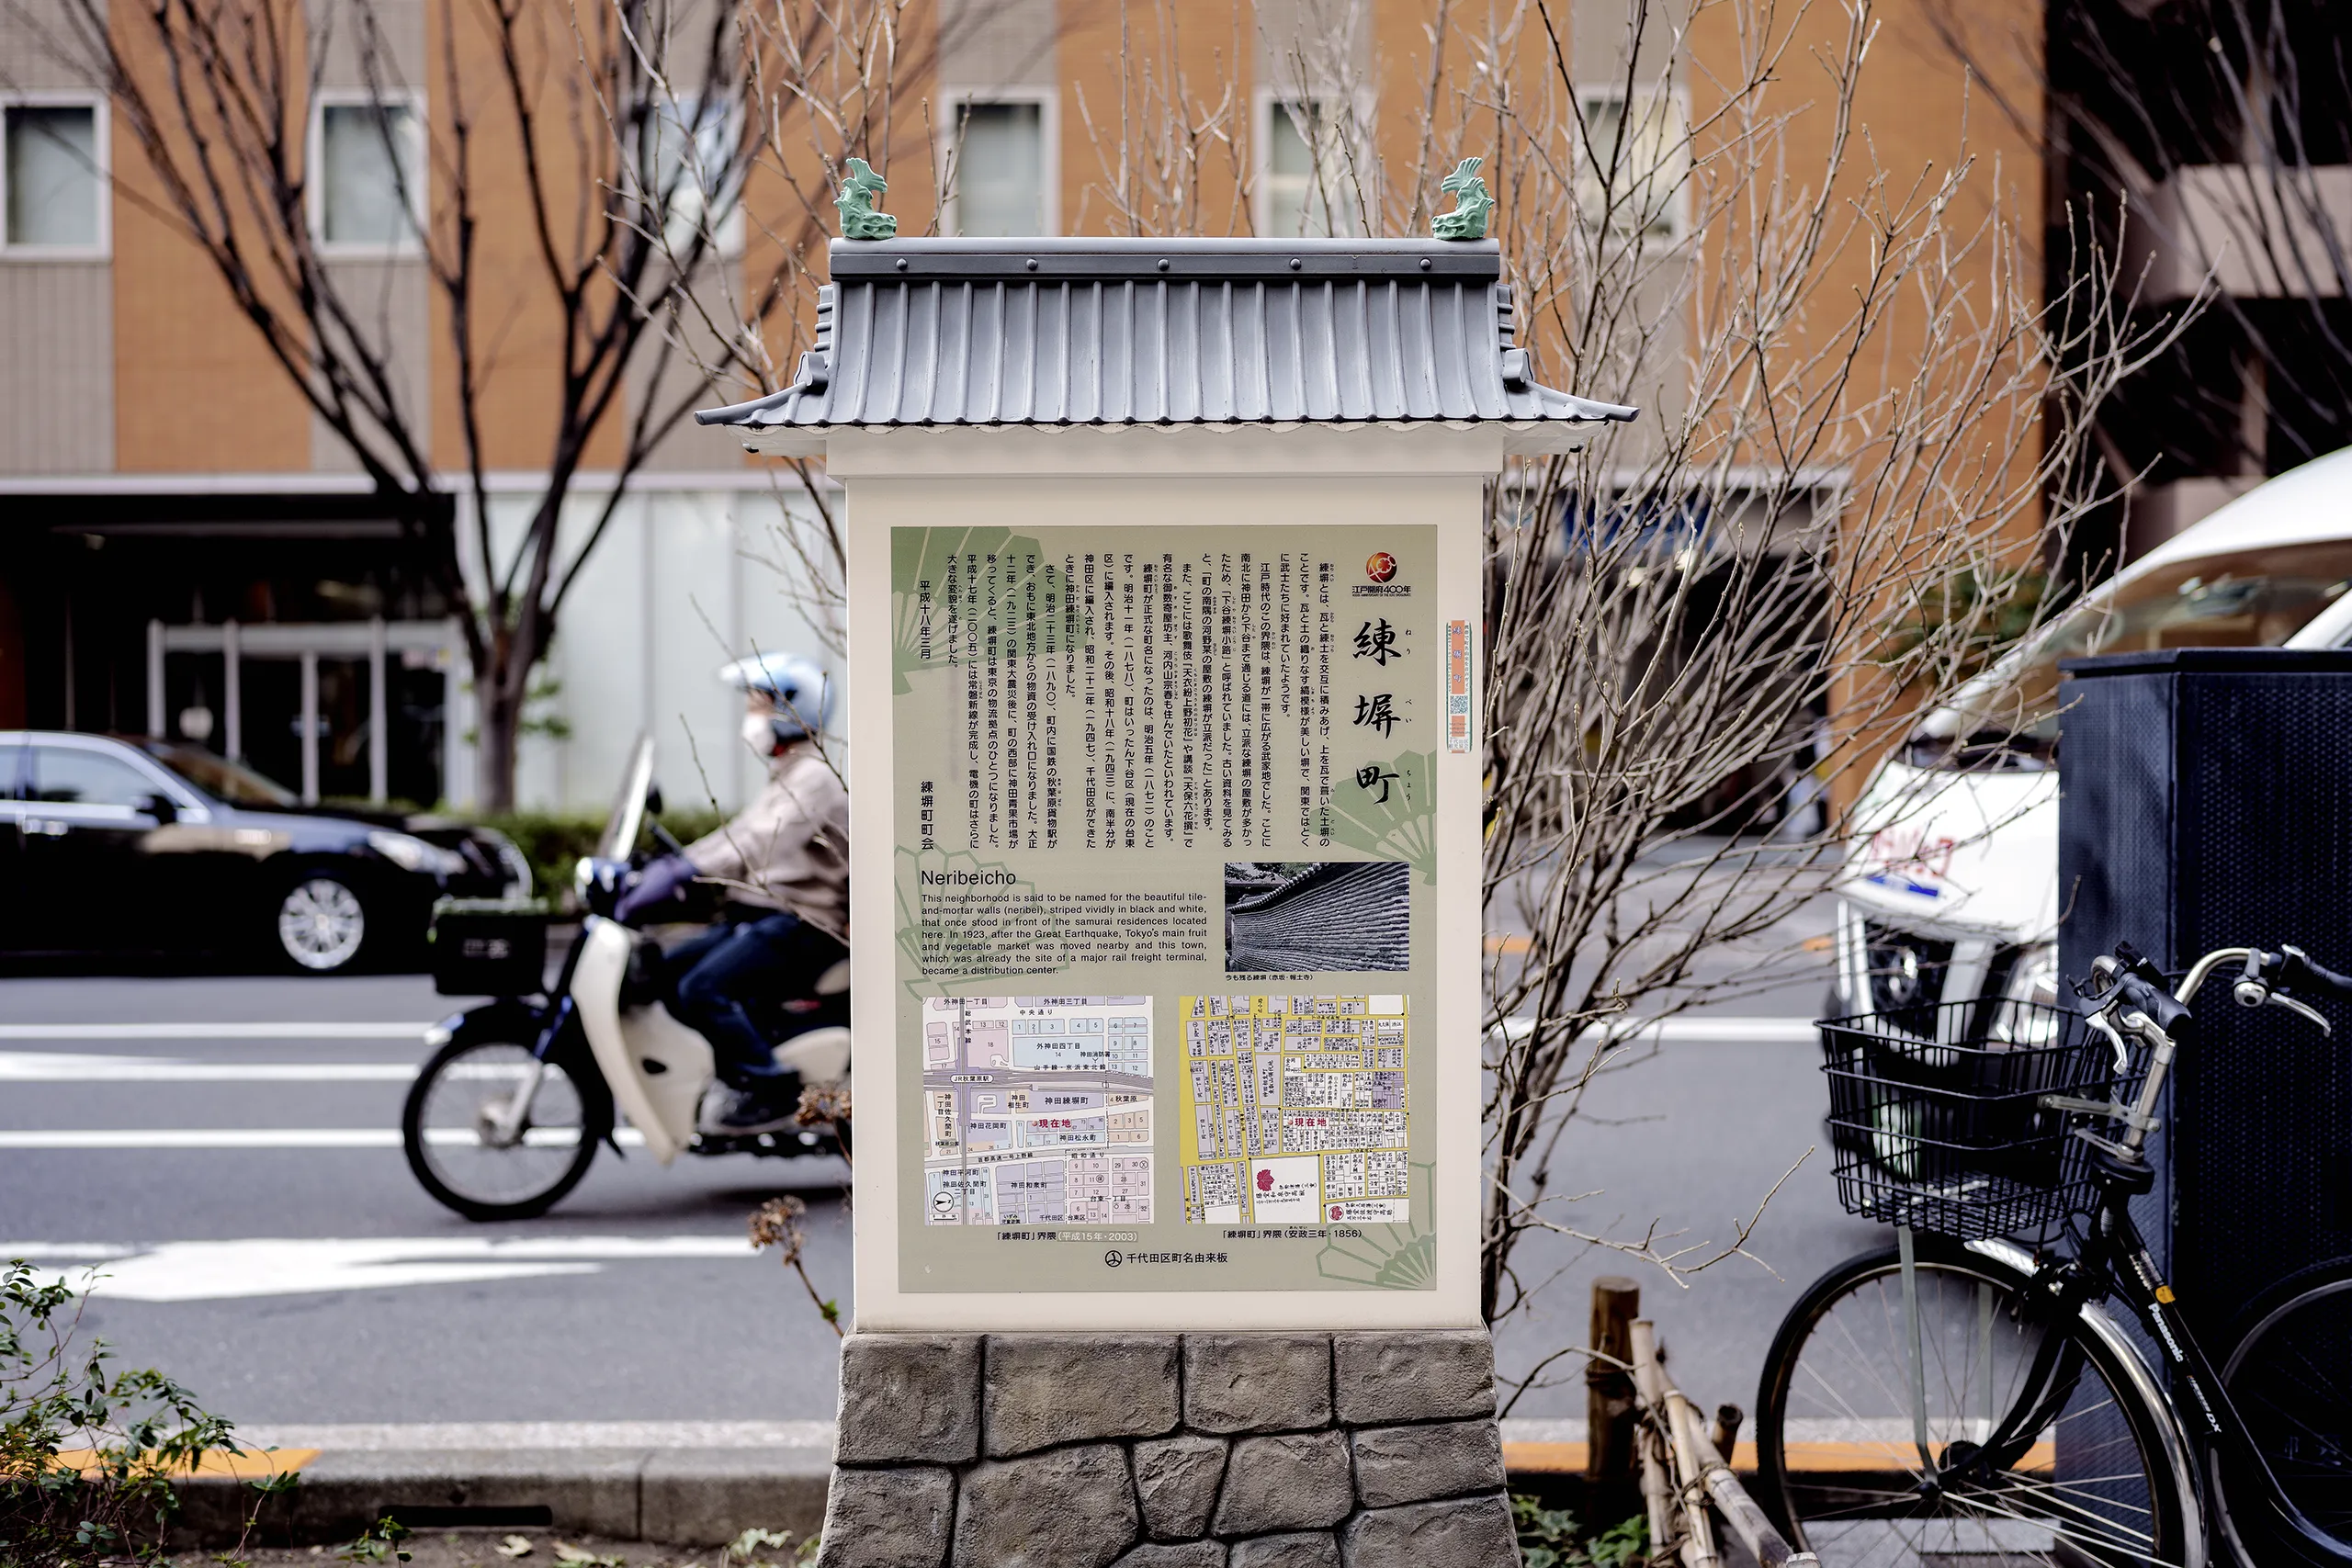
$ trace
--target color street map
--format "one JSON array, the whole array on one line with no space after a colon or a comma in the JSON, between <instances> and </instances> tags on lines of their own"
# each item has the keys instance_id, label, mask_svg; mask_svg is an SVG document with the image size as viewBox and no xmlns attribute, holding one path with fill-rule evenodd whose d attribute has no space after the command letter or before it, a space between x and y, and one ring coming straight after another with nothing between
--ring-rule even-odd
<instances>
[{"instance_id":1,"label":"color street map","mask_svg":"<svg viewBox=\"0 0 2352 1568\"><path fill-rule=\"evenodd\" d=\"M927 999L923 1010L926 1224L987 1225L1045 1222L1150 1224L1152 1217L1152 1120L1151 999L1144 997L970 997Z\"/></svg>"},{"instance_id":2,"label":"color street map","mask_svg":"<svg viewBox=\"0 0 2352 1568\"><path fill-rule=\"evenodd\" d=\"M1346 1222L1396 1223L1408 1218L1406 998L1392 995L1343 997L1205 996L1181 999L1186 1065L1180 1153L1187 1223L1245 1225Z\"/></svg>"}]
</instances>

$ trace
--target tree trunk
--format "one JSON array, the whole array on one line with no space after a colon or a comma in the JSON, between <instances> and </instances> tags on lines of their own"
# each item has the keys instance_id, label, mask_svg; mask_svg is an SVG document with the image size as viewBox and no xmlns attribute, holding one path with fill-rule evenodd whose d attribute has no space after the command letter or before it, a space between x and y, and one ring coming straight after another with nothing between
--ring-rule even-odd
<instances>
[{"instance_id":1,"label":"tree trunk","mask_svg":"<svg viewBox=\"0 0 2352 1568\"><path fill-rule=\"evenodd\" d=\"M486 815L510 813L514 807L517 742L527 683L509 683L500 671L477 671L475 685L477 702L475 750L477 812Z\"/></svg>"}]
</instances>

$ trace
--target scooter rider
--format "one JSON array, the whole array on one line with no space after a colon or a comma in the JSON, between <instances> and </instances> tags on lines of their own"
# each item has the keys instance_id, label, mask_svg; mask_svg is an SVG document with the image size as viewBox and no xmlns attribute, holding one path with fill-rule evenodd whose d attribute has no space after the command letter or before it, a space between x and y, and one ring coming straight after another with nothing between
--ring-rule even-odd
<instances>
[{"instance_id":1,"label":"scooter rider","mask_svg":"<svg viewBox=\"0 0 2352 1568\"><path fill-rule=\"evenodd\" d=\"M648 866L615 912L624 923L698 876L722 884L729 900L721 923L667 954L673 988L670 1010L710 1042L720 1078L735 1092L715 1125L729 1134L753 1134L789 1125L798 1107L799 1077L779 1066L745 1003L811 994L818 977L847 954L847 795L837 771L817 744L831 713L833 691L826 672L803 658L779 653L751 657L723 668L719 677L745 694L744 739L770 764L768 784L744 810L717 831Z\"/></svg>"}]
</instances>

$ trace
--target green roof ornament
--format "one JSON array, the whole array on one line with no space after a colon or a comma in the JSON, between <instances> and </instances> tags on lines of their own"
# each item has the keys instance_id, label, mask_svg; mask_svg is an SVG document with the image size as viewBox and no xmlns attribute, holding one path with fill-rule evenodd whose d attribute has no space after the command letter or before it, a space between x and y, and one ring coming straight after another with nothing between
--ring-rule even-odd
<instances>
[{"instance_id":1,"label":"green roof ornament","mask_svg":"<svg viewBox=\"0 0 2352 1568\"><path fill-rule=\"evenodd\" d=\"M841 214L842 239L856 241L886 240L896 236L897 217L876 210L874 197L888 191L887 182L861 158L852 157L847 160L847 175L834 201Z\"/></svg>"},{"instance_id":2,"label":"green roof ornament","mask_svg":"<svg viewBox=\"0 0 2352 1568\"><path fill-rule=\"evenodd\" d=\"M1453 210L1434 216L1431 232L1437 240L1473 241L1487 238L1489 214L1494 204L1484 180L1477 173L1483 163L1483 157L1473 156L1462 160L1453 172L1441 181L1441 191L1454 195L1457 203Z\"/></svg>"}]
</instances>

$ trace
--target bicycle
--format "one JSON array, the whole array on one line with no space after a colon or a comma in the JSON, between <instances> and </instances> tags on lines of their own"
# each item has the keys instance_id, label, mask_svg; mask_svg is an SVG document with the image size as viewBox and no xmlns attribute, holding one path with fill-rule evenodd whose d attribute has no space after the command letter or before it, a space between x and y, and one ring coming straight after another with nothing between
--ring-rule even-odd
<instances>
[{"instance_id":1,"label":"bicycle","mask_svg":"<svg viewBox=\"0 0 2352 1568\"><path fill-rule=\"evenodd\" d=\"M1823 1021L1837 1180L1848 1212L1894 1223L1896 1246L1849 1259L1815 1282L1781 1325L1758 1398L1758 1497L1793 1543L1832 1568L1888 1562L1985 1568L1994 1563L2204 1566L2222 1540L2247 1565L2352 1563L2352 1258L2294 1274L2244 1309L2218 1372L2188 1327L2128 1209L2154 1181L2145 1149L2167 1073L2197 1034L2188 1002L2222 965L2241 964L2231 993L2243 1007L2281 1006L2329 1032L2327 1020L2290 991L2352 1000L2352 981L2296 950L2220 949L2200 958L2174 994L2153 965L2120 943L2082 987L2087 1014L2021 1002L1966 1002ZM2171 1393L2103 1302L2120 1294L2157 1348Z\"/></svg>"}]
</instances>

